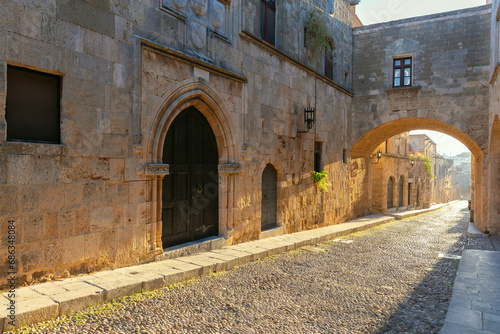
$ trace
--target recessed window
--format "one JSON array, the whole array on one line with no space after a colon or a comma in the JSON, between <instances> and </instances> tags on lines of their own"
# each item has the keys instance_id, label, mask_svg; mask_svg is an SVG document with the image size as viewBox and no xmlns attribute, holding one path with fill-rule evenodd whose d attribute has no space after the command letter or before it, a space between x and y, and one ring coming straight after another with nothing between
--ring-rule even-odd
<instances>
[{"instance_id":1,"label":"recessed window","mask_svg":"<svg viewBox=\"0 0 500 334\"><path fill-rule=\"evenodd\" d=\"M331 37L329 41L330 47L330 49L325 50L325 76L331 79L333 79L334 71L334 62L335 44L332 38Z\"/></svg>"},{"instance_id":2,"label":"recessed window","mask_svg":"<svg viewBox=\"0 0 500 334\"><path fill-rule=\"evenodd\" d=\"M347 164L347 149L343 149L343 163L346 164Z\"/></svg>"},{"instance_id":3,"label":"recessed window","mask_svg":"<svg viewBox=\"0 0 500 334\"><path fill-rule=\"evenodd\" d=\"M321 160L322 146L322 142L315 141L314 154L314 171L316 172L320 172L322 171Z\"/></svg>"},{"instance_id":4,"label":"recessed window","mask_svg":"<svg viewBox=\"0 0 500 334\"><path fill-rule=\"evenodd\" d=\"M274 0L261 0L260 27L261 38L270 44L275 45L275 16L276 8Z\"/></svg>"},{"instance_id":5,"label":"recessed window","mask_svg":"<svg viewBox=\"0 0 500 334\"><path fill-rule=\"evenodd\" d=\"M393 87L405 87L411 86L412 76L412 58L403 58L399 59L394 59L393 74Z\"/></svg>"},{"instance_id":6,"label":"recessed window","mask_svg":"<svg viewBox=\"0 0 500 334\"><path fill-rule=\"evenodd\" d=\"M60 143L60 92L61 80L60 76L45 73L14 66L7 66L7 90L6 107L7 141L20 141L50 143Z\"/></svg>"}]
</instances>

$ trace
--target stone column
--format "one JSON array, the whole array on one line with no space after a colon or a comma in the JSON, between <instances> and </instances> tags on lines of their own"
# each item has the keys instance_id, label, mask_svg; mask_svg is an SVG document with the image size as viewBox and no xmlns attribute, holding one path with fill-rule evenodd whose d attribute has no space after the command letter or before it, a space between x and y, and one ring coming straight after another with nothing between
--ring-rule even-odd
<instances>
[{"instance_id":1,"label":"stone column","mask_svg":"<svg viewBox=\"0 0 500 334\"><path fill-rule=\"evenodd\" d=\"M219 234L223 235L226 239L226 244L232 244L232 237L235 221L235 209L237 209L237 200L236 183L237 175L243 171L243 166L239 164L228 163L218 164L219 180Z\"/></svg>"},{"instance_id":2,"label":"stone column","mask_svg":"<svg viewBox=\"0 0 500 334\"><path fill-rule=\"evenodd\" d=\"M169 174L169 164L156 164L152 163L150 164L142 165L138 167L138 174L146 176L147 208L147 235L148 253L161 254L163 250L161 238L162 234L162 223L161 219L162 201L162 181L164 176Z\"/></svg>"}]
</instances>

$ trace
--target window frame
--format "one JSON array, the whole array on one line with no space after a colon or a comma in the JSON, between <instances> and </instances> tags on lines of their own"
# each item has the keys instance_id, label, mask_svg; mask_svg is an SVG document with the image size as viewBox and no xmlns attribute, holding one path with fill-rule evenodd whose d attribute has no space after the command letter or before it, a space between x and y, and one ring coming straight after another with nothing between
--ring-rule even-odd
<instances>
[{"instance_id":1,"label":"window frame","mask_svg":"<svg viewBox=\"0 0 500 334\"><path fill-rule=\"evenodd\" d=\"M60 145L62 143L61 134L61 117L63 76L55 73L8 63L6 67L6 78L7 90L5 110L6 132L6 142L17 142ZM35 87L39 89L44 81L46 82L43 86L42 90L37 91L38 95L45 90L49 90L53 100L38 100L33 93L33 86L29 85L35 83ZM47 127L39 135L35 136L31 135L34 131L39 131L33 126L39 122L41 116L44 120L43 125ZM35 106L19 102L19 95L30 96L31 101L35 100L39 102ZM53 110L42 104L48 104L53 107ZM22 81L22 88L19 87L19 81ZM26 122L26 117L30 118L30 121ZM26 75L22 75L23 71Z\"/></svg>"},{"instance_id":2,"label":"window frame","mask_svg":"<svg viewBox=\"0 0 500 334\"><path fill-rule=\"evenodd\" d=\"M392 75L392 87L395 88L399 88L412 87L413 75L413 57L409 56L395 58L393 58ZM400 84L398 85L395 84L396 74L396 70L400 70ZM408 68L410 69L410 75L405 77L404 73L405 69L409 69ZM409 85L405 85L404 83L404 79L409 77ZM410 60L410 64L408 65L404 64L406 60ZM396 65L396 61L400 61L400 66Z\"/></svg>"},{"instance_id":3,"label":"window frame","mask_svg":"<svg viewBox=\"0 0 500 334\"><path fill-rule=\"evenodd\" d=\"M328 37L328 42L330 45L331 49L329 50L325 50L324 59L324 75L328 78L332 80L334 79L335 67L335 57L336 45L332 37Z\"/></svg>"},{"instance_id":4,"label":"window frame","mask_svg":"<svg viewBox=\"0 0 500 334\"><path fill-rule=\"evenodd\" d=\"M319 141L315 141L314 144L314 171L319 173L323 171L322 164L322 152L323 142Z\"/></svg>"},{"instance_id":5,"label":"window frame","mask_svg":"<svg viewBox=\"0 0 500 334\"><path fill-rule=\"evenodd\" d=\"M260 33L262 39L271 45L275 46L276 42L276 0L261 0L260 3ZM267 14L269 13L268 8L273 14L273 32L272 37L269 31Z\"/></svg>"}]
</instances>

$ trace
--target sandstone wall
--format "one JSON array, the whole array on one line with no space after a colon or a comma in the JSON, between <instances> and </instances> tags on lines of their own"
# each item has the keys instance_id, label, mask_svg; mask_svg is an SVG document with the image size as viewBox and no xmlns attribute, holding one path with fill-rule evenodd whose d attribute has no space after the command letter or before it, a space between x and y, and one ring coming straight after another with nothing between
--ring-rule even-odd
<instances>
[{"instance_id":1,"label":"sandstone wall","mask_svg":"<svg viewBox=\"0 0 500 334\"><path fill-rule=\"evenodd\" d=\"M152 260L167 245L161 245L161 180L148 165L161 162L159 138L167 129L171 116L191 103L202 109L212 127L220 145L219 202L220 233L231 243L258 238L260 233L260 186L262 171L267 163L273 163L278 169L279 223L287 233L345 221L350 213L348 139L350 132L352 54L351 9L347 1L324 1L318 7L334 16L323 13L336 45L334 81L324 77L323 58L307 57L303 44L303 21L312 4L298 0L278 2L277 14L277 47L273 48L258 39L257 1L209 1L205 9L183 1L108 1L50 0L40 2L26 1L4 1L0 3L0 195L0 220L2 235L6 236L8 219L16 220L19 281L130 265ZM53 145L6 141L5 105L7 64L25 67L62 76L61 121L61 145ZM322 168L329 172L331 186L328 192L317 189L312 180L315 140L323 142ZM305 106L317 106L316 127L308 133L297 135L297 129L304 129L303 110ZM6 273L7 239L2 237L2 273Z\"/></svg>"},{"instance_id":2,"label":"sandstone wall","mask_svg":"<svg viewBox=\"0 0 500 334\"><path fill-rule=\"evenodd\" d=\"M486 189L483 176L487 167L483 161L488 145L488 129L489 92L488 85L490 64L489 60L490 46L489 38L491 7L488 5L469 9L373 25L354 28L354 64L353 87L355 93L352 115L351 157L358 158L368 156L377 146L388 138L402 132L420 129L439 131L452 136L463 142L475 156L474 186L477 224L485 230L487 207L484 200ZM394 57L410 56L413 60L413 82L410 88L392 88L392 69ZM363 187L368 191L373 187L367 182Z\"/></svg>"}]
</instances>

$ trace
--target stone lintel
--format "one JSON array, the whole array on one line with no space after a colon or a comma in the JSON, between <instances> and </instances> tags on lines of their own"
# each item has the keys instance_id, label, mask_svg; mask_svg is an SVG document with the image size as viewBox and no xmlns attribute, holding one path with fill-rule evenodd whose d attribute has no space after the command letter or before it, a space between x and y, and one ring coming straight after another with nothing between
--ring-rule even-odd
<instances>
[{"instance_id":1,"label":"stone lintel","mask_svg":"<svg viewBox=\"0 0 500 334\"><path fill-rule=\"evenodd\" d=\"M235 163L225 163L223 164L219 164L218 167L218 172L221 173L225 173L230 174L235 173L239 173L243 171L243 167L241 164Z\"/></svg>"},{"instance_id":2,"label":"stone lintel","mask_svg":"<svg viewBox=\"0 0 500 334\"><path fill-rule=\"evenodd\" d=\"M144 175L149 177L162 176L169 175L169 165L167 164L146 164L142 167L144 167Z\"/></svg>"}]
</instances>

